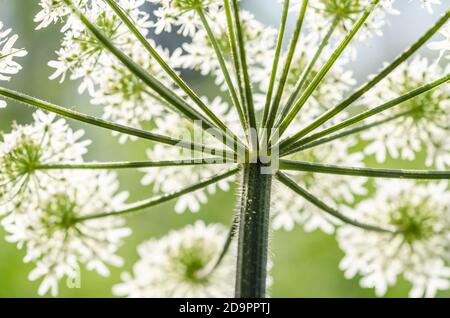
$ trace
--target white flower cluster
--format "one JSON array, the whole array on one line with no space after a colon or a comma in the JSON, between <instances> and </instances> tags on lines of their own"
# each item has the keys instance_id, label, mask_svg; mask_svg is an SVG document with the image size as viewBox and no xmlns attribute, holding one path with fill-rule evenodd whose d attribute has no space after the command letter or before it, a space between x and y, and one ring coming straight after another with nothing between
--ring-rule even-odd
<instances>
[{"instance_id":1,"label":"white flower cluster","mask_svg":"<svg viewBox=\"0 0 450 318\"><path fill-rule=\"evenodd\" d=\"M14 58L26 56L27 52L23 49L13 48L18 38L18 35L11 35L11 29L4 29L3 23L0 20L0 81L8 81L11 79L11 75L18 73L21 69L21 65L14 61ZM6 102L0 99L0 108L6 107Z\"/></svg>"},{"instance_id":2,"label":"white flower cluster","mask_svg":"<svg viewBox=\"0 0 450 318\"><path fill-rule=\"evenodd\" d=\"M420 184L410 181L384 181L377 184L379 190L374 197L359 204L356 210L347 209L348 214L363 221L386 226L386 224L400 232L394 234L370 232L346 225L338 229L338 241L345 254L340 266L348 279L358 275L362 276L361 286L375 289L377 295L381 296L385 294L389 286L394 285L400 275L413 285L410 292L410 297L434 297L437 291L450 288L450 195L447 182Z\"/></svg>"},{"instance_id":3,"label":"white flower cluster","mask_svg":"<svg viewBox=\"0 0 450 318\"><path fill-rule=\"evenodd\" d=\"M82 130L72 131L63 119L56 120L56 115L47 114L38 110L33 116L34 122L28 125L15 125L10 133L3 134L0 146L0 201L18 205L31 195L42 190L46 191L52 187L55 181L61 180L65 177L61 172L53 171L35 170L36 166L64 162L81 162L89 144L89 140L81 140L84 134ZM6 213L4 204L0 207L2 214Z\"/></svg>"},{"instance_id":4,"label":"white flower cluster","mask_svg":"<svg viewBox=\"0 0 450 318\"><path fill-rule=\"evenodd\" d=\"M309 0L308 11L306 17L307 22L306 27L314 34L325 34L334 23L337 26L333 33L334 37L341 38L346 35L358 19L370 6L375 1L371 0L351 0L347 1L337 0ZM380 0L379 4L366 21L360 32L356 35L356 39L360 42L364 42L375 35L381 36L382 32L387 23L387 19L389 15L397 15L401 12L395 8L396 0ZM441 4L441 0L420 0L422 7L426 8L431 14L432 6ZM293 0L293 5L291 10L298 10L302 0ZM353 49L352 54L356 53Z\"/></svg>"},{"instance_id":5,"label":"white flower cluster","mask_svg":"<svg viewBox=\"0 0 450 318\"><path fill-rule=\"evenodd\" d=\"M189 36L193 37L196 32L197 32L200 25L200 21L198 18L196 10L200 9L208 12L209 15L214 16L219 12L219 9L222 4L222 0L169 0L165 1L155 0L147 0L150 2L158 5L158 8L153 12L157 19L153 24L156 33L167 32L171 32L173 28L178 28L178 32L184 36Z\"/></svg>"},{"instance_id":6,"label":"white flower cluster","mask_svg":"<svg viewBox=\"0 0 450 318\"><path fill-rule=\"evenodd\" d=\"M386 160L388 154L396 159L414 160L421 151L426 150L427 155L425 164L429 166L435 165L439 169L444 169L450 165L450 141L448 137L450 130L450 91L448 85L444 85L403 103L382 113L382 118L387 118L402 114L404 115L385 125L380 129L372 129L363 133L362 138L370 142L365 149L366 154L375 156L378 162L382 162ZM395 98L423 85L439 78L443 73L439 66L431 63L425 58L418 56L411 61L403 64L396 69L391 75L381 82L367 94L363 102L367 107L372 108Z\"/></svg>"},{"instance_id":7,"label":"white flower cluster","mask_svg":"<svg viewBox=\"0 0 450 318\"><path fill-rule=\"evenodd\" d=\"M166 236L158 240L152 239L141 244L138 248L140 259L134 266L133 275L129 273L122 273L123 282L114 286L113 293L119 296L154 298L165 297L197 298L212 297L232 297L234 292L235 270L234 257L233 253L228 253L218 267L213 270L214 265L217 261L227 236L227 229L219 224L205 224L201 221L197 221L194 225L190 225L178 231L172 231Z\"/></svg>"},{"instance_id":8,"label":"white flower cluster","mask_svg":"<svg viewBox=\"0 0 450 318\"><path fill-rule=\"evenodd\" d=\"M81 141L84 131L72 131L63 119L55 120L55 116L38 111L34 115L34 124L21 126L16 125L12 132L4 135L0 147L0 209L1 223L7 235L6 240L26 249L25 262L33 262L36 267L29 275L30 280L43 279L38 292L41 296L49 292L55 297L58 292L58 281L64 278L71 279L79 279L79 264L85 264L88 270L94 270L103 275L108 275L107 265L121 266L122 262L116 253L124 238L130 234L130 230L124 226L124 219L116 218L78 222L77 219L93 214L118 210L122 207L127 194L117 192L119 185L115 174L103 172L64 170L46 170L43 166L64 162L82 162L89 141Z\"/></svg>"},{"instance_id":9,"label":"white flower cluster","mask_svg":"<svg viewBox=\"0 0 450 318\"><path fill-rule=\"evenodd\" d=\"M316 30L322 33L327 32L329 28L333 23L337 23L336 32L338 36L346 35L360 17L370 6L373 0L352 0L348 1L334 0L312 0L309 6L313 9L306 16L309 21L308 25L311 30ZM357 40L364 41L374 35L382 35L382 29L386 24L386 14L398 14L398 11L392 8L392 0L382 1L378 7L371 15L366 22L364 26L357 36Z\"/></svg>"},{"instance_id":10,"label":"white flower cluster","mask_svg":"<svg viewBox=\"0 0 450 318\"><path fill-rule=\"evenodd\" d=\"M445 59L450 60L450 23L448 23L439 31L440 35L444 37L444 39L437 41L436 41L429 43L428 47L433 50L437 50L440 52L439 55L438 62L444 57ZM447 69L449 69L449 64L447 64Z\"/></svg>"},{"instance_id":11,"label":"white flower cluster","mask_svg":"<svg viewBox=\"0 0 450 318\"><path fill-rule=\"evenodd\" d=\"M421 5L422 7L427 9L430 13L433 12L433 5L439 5L441 4L441 0L420 0ZM409 1L414 1L412 0L411 0Z\"/></svg>"}]
</instances>

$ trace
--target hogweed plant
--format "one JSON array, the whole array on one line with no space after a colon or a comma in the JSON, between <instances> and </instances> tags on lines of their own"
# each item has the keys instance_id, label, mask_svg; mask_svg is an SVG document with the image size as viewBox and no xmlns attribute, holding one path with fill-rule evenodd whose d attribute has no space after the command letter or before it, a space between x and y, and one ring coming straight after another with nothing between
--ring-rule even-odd
<instances>
[{"instance_id":1,"label":"hogweed plant","mask_svg":"<svg viewBox=\"0 0 450 318\"><path fill-rule=\"evenodd\" d=\"M340 265L347 278L360 277L361 287L373 288L380 297L401 277L411 284L410 296L435 296L439 290L450 289L450 171L446 170L450 166L449 9L425 34L359 88L348 67L357 53L354 45L380 35L389 15L399 14L396 0L280 0L282 13L279 31L258 21L235 0L39 0L40 11L35 18L38 30L55 23L62 23L63 42L49 66L55 70L50 79L79 81L79 93L90 95L92 104L102 106L103 118L91 116L0 86L0 96L39 109L33 116L34 122L27 125L14 124L11 131L3 134L0 149L0 216L7 240L26 250L25 261L36 265L28 278L42 281L38 294L57 296L60 279L75 279L81 265L106 277L110 266L123 266L117 251L131 231L125 224L124 216L176 199L175 212L197 212L213 192L230 189L233 182L238 182L237 209L229 229L219 224L196 223L159 239L151 239L138 247L140 258L131 273L124 273L112 294L133 297L265 297L271 281L268 270L269 231L303 226L306 231L319 230L335 235L345 255ZM110 130L122 144L140 138L153 142L147 152L149 161L121 162L87 162L83 160L90 142L58 116ZM0 23L0 81L7 81L22 68L18 63L27 50L16 47L18 37ZM151 187L158 196L128 204L127 193L119 190L115 169L141 169L144 185ZM213 78L217 88L215 99L200 96L183 80L181 70L193 70ZM365 167L366 158L373 156L382 164L387 158L422 161L431 170L396 170ZM158 45L149 34L177 30L187 41L173 52ZM423 45L440 52L436 62L415 54ZM297 21L289 42L286 27L290 16ZM430 11L439 0L414 0ZM144 10L150 2L156 9L150 14Z\"/></svg>"}]
</instances>

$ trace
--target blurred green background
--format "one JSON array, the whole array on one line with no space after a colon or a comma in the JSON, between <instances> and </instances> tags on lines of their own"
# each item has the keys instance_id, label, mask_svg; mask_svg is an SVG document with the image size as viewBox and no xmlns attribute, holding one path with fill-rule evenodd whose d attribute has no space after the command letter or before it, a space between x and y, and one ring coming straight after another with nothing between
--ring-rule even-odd
<instances>
[{"instance_id":1,"label":"blurred green background","mask_svg":"<svg viewBox=\"0 0 450 318\"><path fill-rule=\"evenodd\" d=\"M271 294L275 297L374 297L374 291L360 288L357 279L346 280L338 267L342 255L333 237L317 232L305 234L298 226L293 232L278 231L273 233L271 252L273 256L274 266L272 273L274 282ZM29 56L20 60L24 68L7 86L65 106L77 105L77 109L92 114L100 114L99 109L89 105L87 97L77 95L77 83L67 81L63 84L48 80L51 70L47 65L48 61L54 57L54 51L58 48L60 36L58 25L39 31L34 31L33 17L39 9L36 1L24 0L0 0L0 20L20 36L18 47L25 47L29 52ZM133 234L121 249L119 254L124 257L126 265L123 269L112 269L112 276L103 278L94 273L82 270L81 289L69 289L65 287L65 282L61 282L60 297L110 297L112 285L120 281L119 276L121 271L130 270L137 259L136 246L141 242L151 237L161 237L171 229L178 229L200 218L208 222L230 223L234 207L233 191L212 196L209 202L198 214L186 213L179 215L174 212L172 204L166 204L128 218L129 225L133 230ZM351 65L360 81L368 74L377 70L383 61L391 58L399 53L436 19L439 10L431 16L413 4L402 16L393 18L390 26L385 30L386 38L376 39L360 49L362 53L360 58ZM4 241L4 234L0 228L0 297L36 297L39 282L31 282L26 279L33 265L23 263L24 251L18 250L15 246ZM133 142L120 146L108 131L92 128L70 121L72 127L87 129L87 136L94 141L87 159L104 160L134 160L145 159L145 151L146 142ZM17 104L9 103L9 108L0 112L0 130L9 131L12 121L27 123L33 110ZM141 173L130 171L120 173L122 189L130 191L132 201L150 196L150 189L140 186ZM261 0L244 1L245 6L254 12L260 19L275 25L278 19L273 13L274 0L263 0L268 5L261 5ZM388 291L387 297L406 297L410 287L405 283L401 283ZM193 74L187 74L192 85L202 89L203 93L213 93L204 90L208 83L202 82L202 78ZM167 37L159 40L173 47L176 40ZM450 296L450 292L440 292L439 296ZM404 24L412 20L416 23Z\"/></svg>"}]
</instances>

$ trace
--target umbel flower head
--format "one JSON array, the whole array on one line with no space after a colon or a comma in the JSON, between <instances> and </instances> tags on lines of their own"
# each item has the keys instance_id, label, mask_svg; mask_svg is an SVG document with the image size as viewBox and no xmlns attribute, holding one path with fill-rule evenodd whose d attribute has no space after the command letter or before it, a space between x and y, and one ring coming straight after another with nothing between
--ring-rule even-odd
<instances>
[{"instance_id":1,"label":"umbel flower head","mask_svg":"<svg viewBox=\"0 0 450 318\"><path fill-rule=\"evenodd\" d=\"M201 221L197 221L194 225L189 225L180 230L172 231L166 236L158 240L153 239L143 243L137 248L141 259L134 265L133 274L127 273L122 274L123 282L114 286L113 293L118 296L139 297L180 297L184 298L229 297L233 296L235 267L232 254L228 254L216 269L212 267L218 259L227 236L227 229L219 224L211 224L207 225Z\"/></svg>"},{"instance_id":2,"label":"umbel flower head","mask_svg":"<svg viewBox=\"0 0 450 318\"><path fill-rule=\"evenodd\" d=\"M330 27L336 28L337 34L341 36L346 34L351 27L358 19L372 4L374 0L311 0L310 6L312 10L313 14L308 14L306 18L311 19L310 26L317 29L322 33L326 33ZM374 34L378 35L382 35L382 29L386 23L386 14L394 14L399 13L392 8L392 0L384 0L375 11L365 24L363 28L357 37L359 40L363 41Z\"/></svg>"},{"instance_id":3,"label":"umbel flower head","mask_svg":"<svg viewBox=\"0 0 450 318\"><path fill-rule=\"evenodd\" d=\"M75 20L70 26L65 25L62 30L64 37L61 44L61 48L57 51L58 59L50 62L48 64L56 70L50 79L55 79L61 77L62 81L69 72L71 80L83 79L79 88L80 94L86 90L92 94L96 85L100 84L98 77L107 67L113 67L117 65L115 58L96 40L94 35L79 20ZM101 31L105 33L108 37L114 40L114 44L127 53L132 53L134 48L138 46L126 27L110 8L104 4L94 5L95 1L86 6L86 16L96 24ZM137 6L127 6L127 12L139 28L145 32L150 25L147 14L140 10L139 11Z\"/></svg>"},{"instance_id":4,"label":"umbel flower head","mask_svg":"<svg viewBox=\"0 0 450 318\"><path fill-rule=\"evenodd\" d=\"M7 234L7 241L17 244L19 248L25 248L26 252L24 261L34 263L35 267L29 276L30 280L42 279L38 294L43 295L49 292L55 297L58 293L58 282L65 277L72 280L80 279L80 264L84 264L88 270L93 270L103 276L107 276L109 272L107 265L122 266L122 260L116 253L124 238L130 235L131 231L125 227L123 219L115 217L99 220L80 220L81 218L102 212L119 210L127 197L127 193L118 193L118 184L115 174L106 172L77 172L70 175L58 188L50 189L28 198L24 203L17 207L14 215L9 215L3 219L2 224Z\"/></svg>"},{"instance_id":5,"label":"umbel flower head","mask_svg":"<svg viewBox=\"0 0 450 318\"><path fill-rule=\"evenodd\" d=\"M309 12L306 16L311 31L326 34L331 28L334 37L341 37L347 34L357 20L374 2L373 0L309 0ZM400 13L396 8L395 4L404 1L390 0L381 0L356 37L358 40L363 42L374 35L382 35L388 19L388 15L396 15ZM441 0L420 0L421 5L431 13L433 5L440 4ZM302 1L300 0L294 0L290 2L296 4L293 8L298 8Z\"/></svg>"},{"instance_id":6,"label":"umbel flower head","mask_svg":"<svg viewBox=\"0 0 450 318\"><path fill-rule=\"evenodd\" d=\"M18 38L18 35L11 35L11 29L4 29L3 23L0 20L0 81L8 81L11 79L11 75L18 73L22 67L13 58L22 57L28 54L24 49L13 48ZM0 99L0 108L6 107L6 102Z\"/></svg>"},{"instance_id":7,"label":"umbel flower head","mask_svg":"<svg viewBox=\"0 0 450 318\"><path fill-rule=\"evenodd\" d=\"M450 116L450 91L445 84L444 86L423 94L384 112L380 118L393 118L392 122L387 124L382 130L372 129L362 134L362 138L370 142L364 151L370 155L374 154L378 162L382 162L386 160L388 154L394 158L399 158L409 160L415 159L417 154L426 148L427 152L426 165L431 166L434 162L440 170L449 164L448 154L450 150L448 140ZM391 99L406 93L424 82L430 82L442 76L443 72L438 65L430 63L427 58L417 56L412 61L401 66L388 77L377 85L366 97L363 103L369 108L386 102Z\"/></svg>"},{"instance_id":8,"label":"umbel flower head","mask_svg":"<svg viewBox=\"0 0 450 318\"><path fill-rule=\"evenodd\" d=\"M371 222L375 224L387 224L400 232L396 234L368 232L345 225L338 230L338 241L345 254L340 266L348 279L358 275L362 277L360 282L362 287L374 288L378 296L384 295L389 287L395 284L400 275L412 285L410 296L415 297L434 297L438 291L450 288L450 260L448 251L450 247L449 237L450 233L450 195L447 182L423 184L419 184L409 181L385 181L378 184L378 192L374 197L363 202L353 211L347 211L358 219Z\"/></svg>"},{"instance_id":9,"label":"umbel flower head","mask_svg":"<svg viewBox=\"0 0 450 318\"><path fill-rule=\"evenodd\" d=\"M65 173L60 171L49 171L36 169L40 166L53 163L70 162L81 162L89 144L89 140L81 140L84 134L82 130L74 131L69 127L64 119L56 119L55 115L38 111L33 114L34 123L27 125L15 125L10 133L3 134L0 146L0 201L4 204L0 205L0 214L9 213L12 208L23 203L28 199L30 194L35 195L42 191L46 191L56 186L58 182L66 177Z\"/></svg>"}]
</instances>

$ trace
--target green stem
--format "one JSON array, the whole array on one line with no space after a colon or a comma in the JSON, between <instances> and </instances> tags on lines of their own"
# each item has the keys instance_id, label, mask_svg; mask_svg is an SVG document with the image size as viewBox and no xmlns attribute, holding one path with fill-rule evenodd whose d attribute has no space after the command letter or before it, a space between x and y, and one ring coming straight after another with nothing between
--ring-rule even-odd
<instances>
[{"instance_id":1,"label":"green stem","mask_svg":"<svg viewBox=\"0 0 450 318\"><path fill-rule=\"evenodd\" d=\"M239 168L235 168L226 172L212 177L206 180L200 182L193 185L177 191L141 201L131 204L126 208L122 210L102 213L90 215L82 217L76 219L75 222L82 222L90 220L114 216L120 216L127 215L134 212L158 205L169 201L179 197L186 194L199 190L226 178L236 174L239 170Z\"/></svg>"},{"instance_id":2,"label":"green stem","mask_svg":"<svg viewBox=\"0 0 450 318\"><path fill-rule=\"evenodd\" d=\"M290 69L296 50L297 46L300 36L309 0L303 0L299 13L297 20L297 22L292 39L291 40L290 45L286 59L282 74L278 82L278 86L276 94L273 102L270 108L269 114L264 126L269 133L273 126L278 113L278 109L280 104L285 86L288 79Z\"/></svg>"},{"instance_id":3,"label":"green stem","mask_svg":"<svg viewBox=\"0 0 450 318\"><path fill-rule=\"evenodd\" d=\"M281 159L279 167L280 170L295 171L299 171L315 173L332 174L364 177L387 178L417 179L434 180L450 179L450 171L440 171L418 170L408 170L386 169L352 167L345 167L333 165L320 164L308 162L301 162Z\"/></svg>"},{"instance_id":4,"label":"green stem","mask_svg":"<svg viewBox=\"0 0 450 318\"><path fill-rule=\"evenodd\" d=\"M450 80L450 74L447 75L433 82L424 85L407 93L381 105L357 115L354 116L337 124L323 130L301 140L301 141L298 145L305 144L342 129L364 120L396 106L431 90L445 83ZM295 136L286 139L280 143L280 151L283 153L291 150L294 144L298 141Z\"/></svg>"},{"instance_id":5,"label":"green stem","mask_svg":"<svg viewBox=\"0 0 450 318\"><path fill-rule=\"evenodd\" d=\"M62 0L68 5L100 43L121 62L126 66L128 70L141 80L169 103L178 109L186 117L195 122L199 122L200 126L214 137L223 143L232 148L237 146L240 153L246 153L247 149L234 135L230 135L228 131L224 133L208 119L198 112L181 98L157 79L147 72L127 55L119 49L106 37L104 33L91 23L87 17L74 6L70 0Z\"/></svg>"},{"instance_id":6,"label":"green stem","mask_svg":"<svg viewBox=\"0 0 450 318\"><path fill-rule=\"evenodd\" d=\"M321 138L303 145L302 140L300 140L295 144L293 145L292 150L286 152L281 154L281 157L283 157L321 145L332 141L338 139L351 135L356 134L369 129L376 127L394 120L412 113L415 110L408 110L410 111L403 112L396 115L379 120L374 122L349 129Z\"/></svg>"},{"instance_id":7,"label":"green stem","mask_svg":"<svg viewBox=\"0 0 450 318\"><path fill-rule=\"evenodd\" d=\"M270 205L272 174L264 174L265 165L259 163L253 163L243 165L241 190L239 226L238 233L238 254L236 284L236 297L241 298L261 298L265 297L266 289L267 263L269 232Z\"/></svg>"},{"instance_id":8,"label":"green stem","mask_svg":"<svg viewBox=\"0 0 450 318\"><path fill-rule=\"evenodd\" d=\"M226 164L222 158L217 158L197 159L194 158L186 160L160 161L135 161L113 162L99 162L77 163L59 163L43 164L33 167L37 170L50 170L73 169L86 169L90 170L101 169L128 169L143 168L162 167L185 166L205 165L214 164Z\"/></svg>"},{"instance_id":9,"label":"green stem","mask_svg":"<svg viewBox=\"0 0 450 318\"><path fill-rule=\"evenodd\" d=\"M237 158L236 154L228 151L206 146L200 144L184 141L138 129L126 126L103 120L99 118L78 112L32 97L28 95L1 87L0 88L0 95L21 103L30 106L45 110L62 116L68 118L99 127L125 134L156 142L179 147L213 155L219 156L223 158Z\"/></svg>"},{"instance_id":10,"label":"green stem","mask_svg":"<svg viewBox=\"0 0 450 318\"><path fill-rule=\"evenodd\" d=\"M163 69L182 90L189 96L210 119L224 132L226 132L227 128L225 124L212 112L201 99L183 80L164 60L159 54L156 49L154 49L147 39L138 29L128 15L119 5L115 0L105 0L110 7L111 7L121 20L135 36L138 40Z\"/></svg>"},{"instance_id":11,"label":"green stem","mask_svg":"<svg viewBox=\"0 0 450 318\"><path fill-rule=\"evenodd\" d=\"M257 132L256 113L255 115L253 96L250 78L249 76L246 52L245 47L245 43L243 31L240 18L238 0L231 0L231 6L234 19L238 52L239 58L241 65L241 69L243 78L247 117L249 118L249 127ZM253 150L258 149L258 140L253 140L251 133L250 137ZM257 133L254 137L258 138Z\"/></svg>"},{"instance_id":12,"label":"green stem","mask_svg":"<svg viewBox=\"0 0 450 318\"><path fill-rule=\"evenodd\" d=\"M244 129L248 138L249 120L247 114L244 110L244 105L246 104L245 97L244 86L242 77L241 66L240 68L241 63L239 57L237 46L236 34L234 26L232 14L230 6L229 0L224 0L224 9L226 14L228 34L231 51L233 63L234 68L239 92L240 102L244 119L243 123Z\"/></svg>"},{"instance_id":13,"label":"green stem","mask_svg":"<svg viewBox=\"0 0 450 318\"><path fill-rule=\"evenodd\" d=\"M198 15L199 15L205 30L212 45L216 54L218 61L226 82L233 103L237 110L243 128L246 132L244 113L232 80L221 48L217 40L205 15L203 8L199 7L197 10Z\"/></svg>"},{"instance_id":14,"label":"green stem","mask_svg":"<svg viewBox=\"0 0 450 318\"><path fill-rule=\"evenodd\" d=\"M302 74L301 77L296 84L294 91L289 98L280 115L275 126L279 126L284 117L287 115L296 101L305 84L307 83L307 80L317 61L321 55L325 47L326 47L340 20L338 15L333 21L328 31L322 40L319 46L310 62L309 62L307 67Z\"/></svg>"},{"instance_id":15,"label":"green stem","mask_svg":"<svg viewBox=\"0 0 450 318\"><path fill-rule=\"evenodd\" d=\"M394 234L400 231L386 229L373 225L362 223L352 219L344 215L335 209L331 207L308 191L299 185L293 180L284 173L278 172L276 176L278 180L299 195L320 209L338 219L343 222L365 230L384 233L389 233Z\"/></svg>"},{"instance_id":16,"label":"green stem","mask_svg":"<svg viewBox=\"0 0 450 318\"><path fill-rule=\"evenodd\" d=\"M378 4L380 0L374 0L372 4L367 9L355 24L351 30L333 53L330 58L327 62L320 70L312 80L310 84L309 84L300 98L289 113L285 118L280 125L279 130L279 136L281 137L286 130L290 124L295 118L298 113L307 101L311 95L319 85L322 80L340 56L346 48L363 25L369 16Z\"/></svg>"},{"instance_id":17,"label":"green stem","mask_svg":"<svg viewBox=\"0 0 450 318\"><path fill-rule=\"evenodd\" d=\"M310 124L294 135L295 139L300 139L326 122L341 112L357 100L371 89L411 56L425 43L447 22L450 17L450 10L444 14L440 20L417 41L390 64L383 69L379 74L374 77L341 103L320 116Z\"/></svg>"},{"instance_id":18,"label":"green stem","mask_svg":"<svg viewBox=\"0 0 450 318\"><path fill-rule=\"evenodd\" d=\"M266 97L265 105L262 122L263 126L266 123L269 112L272 99L273 91L278 70L278 66L281 54L282 48L285 32L289 10L290 0L285 0L283 8L282 16L278 35L276 48L271 74L269 85Z\"/></svg>"}]
</instances>

